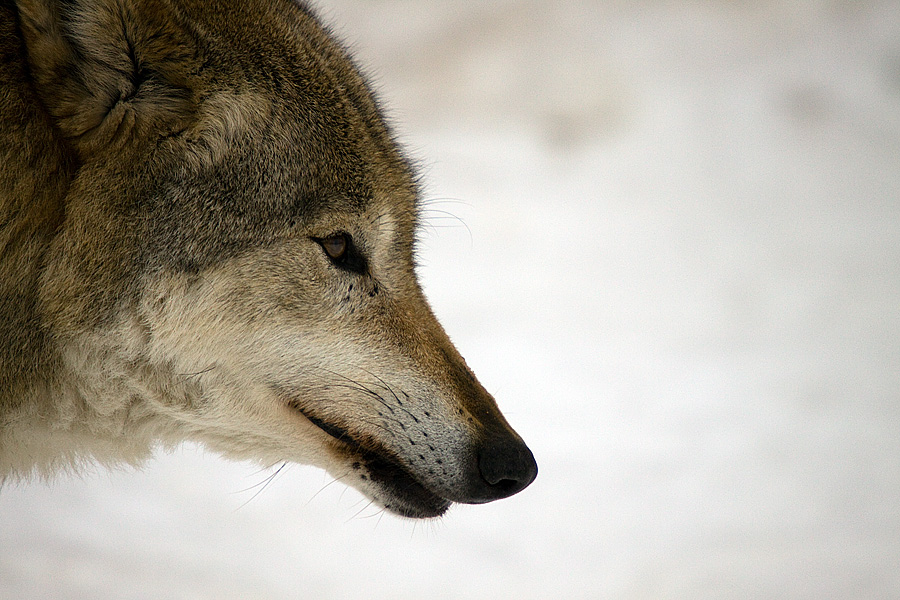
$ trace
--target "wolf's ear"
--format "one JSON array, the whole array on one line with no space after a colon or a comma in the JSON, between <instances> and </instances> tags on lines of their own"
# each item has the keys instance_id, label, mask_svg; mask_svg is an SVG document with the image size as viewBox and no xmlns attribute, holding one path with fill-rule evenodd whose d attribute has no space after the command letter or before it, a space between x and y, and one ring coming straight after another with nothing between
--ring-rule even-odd
<instances>
[{"instance_id":1,"label":"wolf's ear","mask_svg":"<svg viewBox=\"0 0 900 600\"><path fill-rule=\"evenodd\" d=\"M184 32L160 19L160 15L138 13L129 0L17 0L20 22L36 90L63 135L69 139L82 158L104 149L116 151L136 142L171 134L185 127L194 111L189 75L195 60Z\"/></svg>"}]
</instances>

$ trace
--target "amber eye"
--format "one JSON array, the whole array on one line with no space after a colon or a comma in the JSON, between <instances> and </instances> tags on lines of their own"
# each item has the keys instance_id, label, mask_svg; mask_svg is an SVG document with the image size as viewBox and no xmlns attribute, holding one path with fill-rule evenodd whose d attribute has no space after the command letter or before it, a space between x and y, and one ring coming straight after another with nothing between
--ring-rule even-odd
<instances>
[{"instance_id":1,"label":"amber eye","mask_svg":"<svg viewBox=\"0 0 900 600\"><path fill-rule=\"evenodd\" d=\"M331 259L339 261L345 257L349 246L348 239L346 234L338 234L321 239L320 244L323 249Z\"/></svg>"},{"instance_id":2,"label":"amber eye","mask_svg":"<svg viewBox=\"0 0 900 600\"><path fill-rule=\"evenodd\" d=\"M311 238L318 243L334 265L344 270L359 274L363 274L367 273L368 268L366 259L355 245L350 235L344 232L340 232L324 238Z\"/></svg>"}]
</instances>

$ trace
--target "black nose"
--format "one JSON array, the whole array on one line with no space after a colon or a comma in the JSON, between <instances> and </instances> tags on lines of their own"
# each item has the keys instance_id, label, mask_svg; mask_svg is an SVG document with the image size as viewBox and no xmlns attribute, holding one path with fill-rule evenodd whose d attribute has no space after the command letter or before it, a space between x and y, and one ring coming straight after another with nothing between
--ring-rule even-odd
<instances>
[{"instance_id":1,"label":"black nose","mask_svg":"<svg viewBox=\"0 0 900 600\"><path fill-rule=\"evenodd\" d=\"M520 439L511 438L486 442L478 452L478 468L481 480L474 502L486 502L507 497L517 493L529 485L536 477L538 469L534 456L527 446Z\"/></svg>"}]
</instances>

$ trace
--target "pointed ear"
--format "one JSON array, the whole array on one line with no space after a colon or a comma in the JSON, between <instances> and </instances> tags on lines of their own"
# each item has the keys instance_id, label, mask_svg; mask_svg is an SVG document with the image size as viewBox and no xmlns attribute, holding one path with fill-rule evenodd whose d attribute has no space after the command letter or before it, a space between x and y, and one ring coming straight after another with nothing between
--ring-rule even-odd
<instances>
[{"instance_id":1,"label":"pointed ear","mask_svg":"<svg viewBox=\"0 0 900 600\"><path fill-rule=\"evenodd\" d=\"M194 110L189 74L195 61L184 33L156 15L139 13L129 0L18 0L19 17L36 90L59 129L82 157L106 150L120 151L127 146L169 135L186 127Z\"/></svg>"}]
</instances>

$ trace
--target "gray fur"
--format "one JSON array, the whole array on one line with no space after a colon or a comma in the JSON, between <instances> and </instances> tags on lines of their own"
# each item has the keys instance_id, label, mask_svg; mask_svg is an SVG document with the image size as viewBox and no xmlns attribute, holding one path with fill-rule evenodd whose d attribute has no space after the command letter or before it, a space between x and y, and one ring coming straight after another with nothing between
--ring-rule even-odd
<instances>
[{"instance_id":1,"label":"gray fur","mask_svg":"<svg viewBox=\"0 0 900 600\"><path fill-rule=\"evenodd\" d=\"M305 7L286 0L21 0L14 5L5 0L0 9L0 223L0 478L70 468L85 460L138 462L158 446L195 438L232 457L317 463L398 514L433 517L453 502L481 502L512 494L531 482L536 472L532 456L466 366L429 309L416 280L413 258L418 192L413 169L397 147L366 84L347 55ZM324 255L320 240L338 234L350 239L364 266L355 272Z\"/></svg>"}]
</instances>

